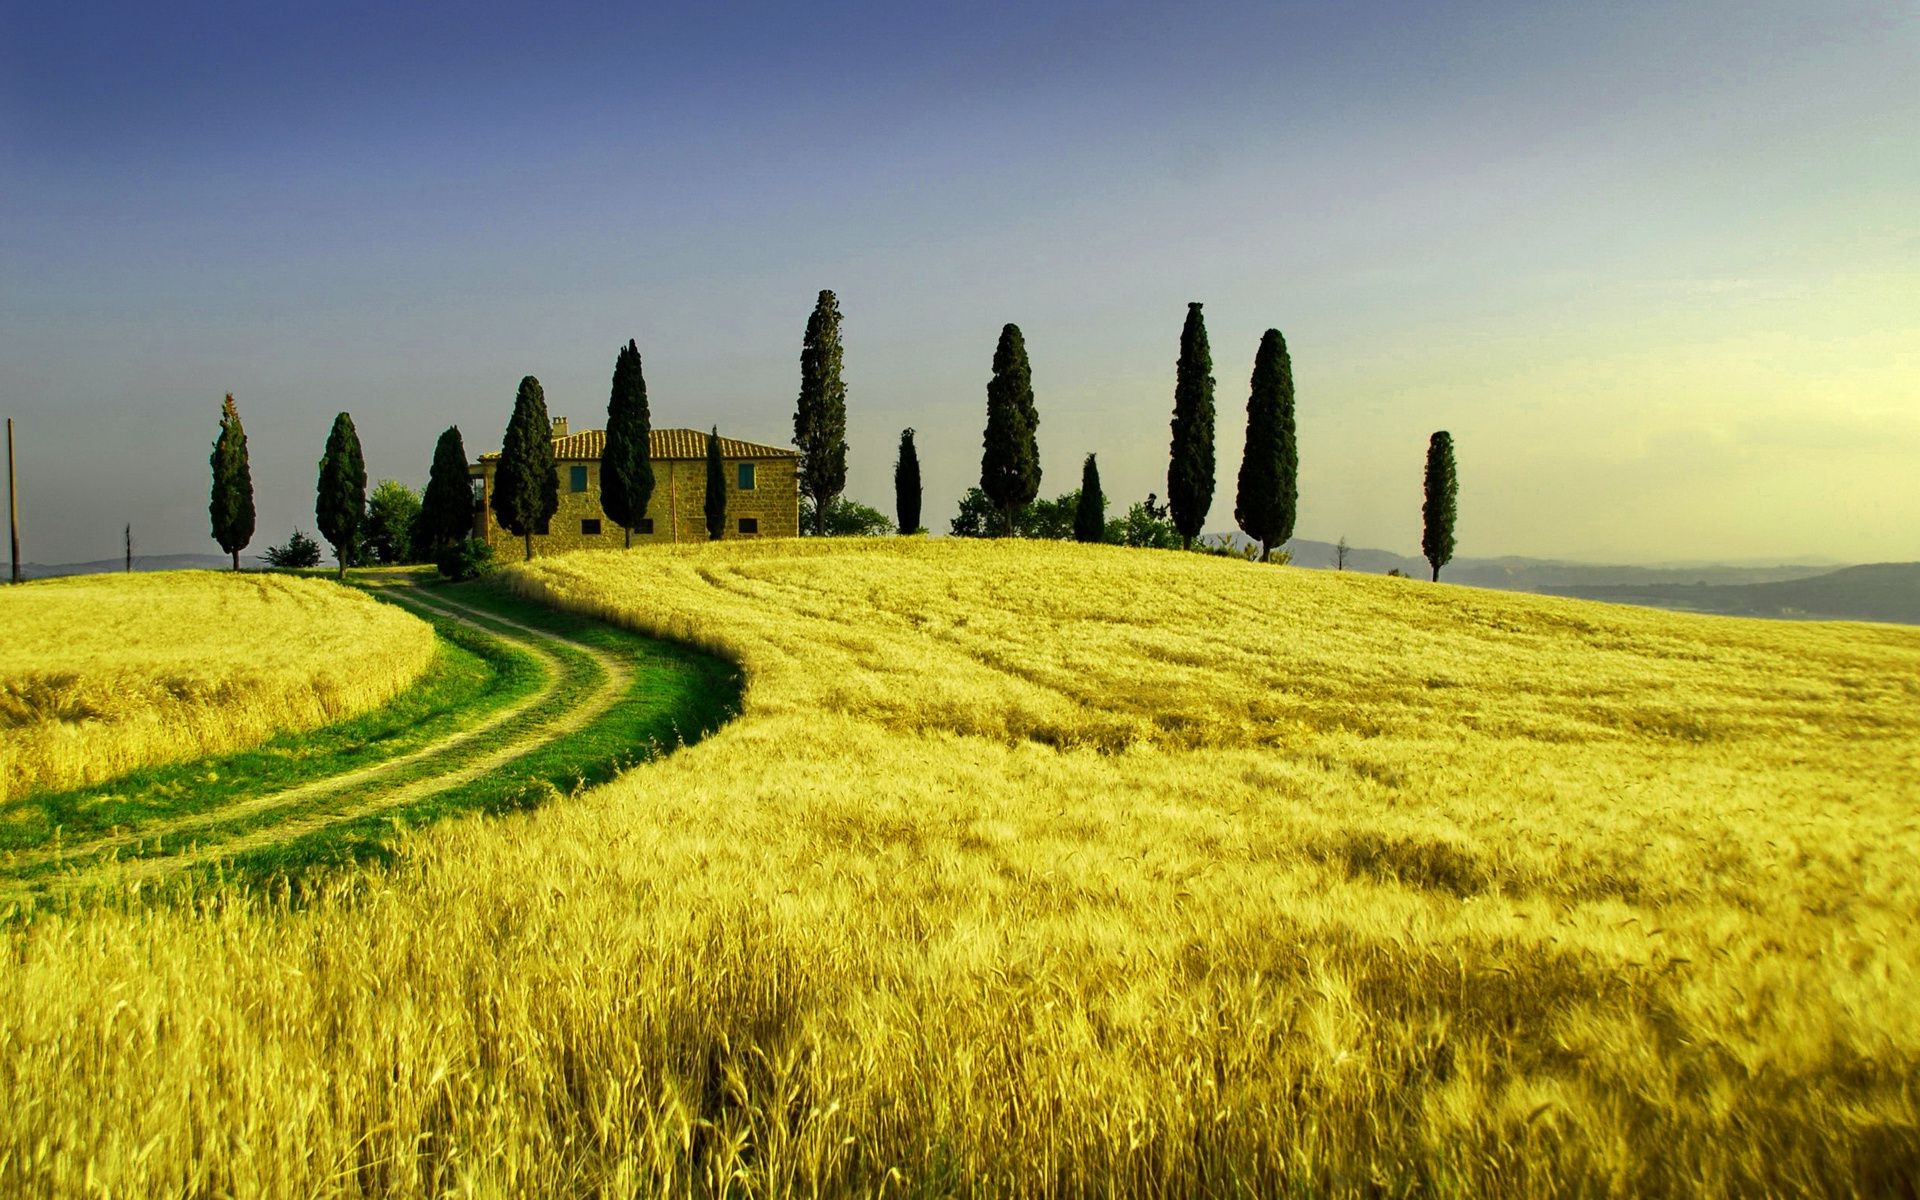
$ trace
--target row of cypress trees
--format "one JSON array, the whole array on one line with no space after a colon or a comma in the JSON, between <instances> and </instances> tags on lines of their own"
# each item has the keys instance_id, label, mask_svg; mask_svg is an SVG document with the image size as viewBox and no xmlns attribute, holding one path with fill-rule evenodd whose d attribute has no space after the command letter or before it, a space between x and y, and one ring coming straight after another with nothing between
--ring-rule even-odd
<instances>
[{"instance_id":1,"label":"row of cypress trees","mask_svg":"<svg viewBox=\"0 0 1920 1200\"><path fill-rule=\"evenodd\" d=\"M1297 457L1291 365L1281 332L1270 328L1263 336L1252 375L1245 449L1240 469L1235 514L1241 529L1262 545L1262 559L1292 536L1297 498ZM1002 532L1012 531L1016 514L1039 495L1040 473L1036 436L1039 423L1024 338L1016 324L1004 325L993 361L980 487L1002 515ZM1199 535L1212 503L1215 484L1214 437L1215 415L1211 357L1200 302L1189 305L1177 366L1168 481L1169 513L1186 547ZM1081 541L1100 541L1105 522L1096 455L1087 455L1074 531Z\"/></svg>"},{"instance_id":2,"label":"row of cypress trees","mask_svg":"<svg viewBox=\"0 0 1920 1200\"><path fill-rule=\"evenodd\" d=\"M342 412L335 416L318 469L315 516L320 533L334 548L341 574L359 555L367 531L366 472L362 448L350 414ZM210 511L213 538L232 557L233 569L239 570L239 552L249 544L255 531L256 515L246 435L231 392L224 397L219 430L210 460L212 477ZM451 543L468 537L472 519L467 460L458 427L450 427L439 436L414 536L430 557Z\"/></svg>"},{"instance_id":3,"label":"row of cypress trees","mask_svg":"<svg viewBox=\"0 0 1920 1200\"><path fill-rule=\"evenodd\" d=\"M1234 516L1239 529L1260 545L1262 562L1293 536L1298 506L1298 458L1292 366L1285 339L1278 329L1267 329L1257 350L1250 382L1245 443L1238 474ZM1188 305L1177 361L1167 488L1168 514L1187 549L1201 533L1215 494L1215 382L1201 302ZM992 364L980 488L1001 515L1003 533L1012 533L1016 514L1036 499L1041 481L1036 437L1039 421L1024 338L1016 324L1004 325ZM1422 546L1435 578L1452 555L1457 485L1450 434L1440 431L1430 439L1426 472ZM1104 503L1094 454L1085 459L1074 535L1081 541L1100 541L1104 528ZM910 429L901 442L903 463L910 444ZM917 460L912 475L917 489Z\"/></svg>"},{"instance_id":4,"label":"row of cypress trees","mask_svg":"<svg viewBox=\"0 0 1920 1200\"><path fill-rule=\"evenodd\" d=\"M1245 446L1237 480L1235 521L1260 547L1263 562L1292 536L1297 512L1298 461L1291 362L1283 335L1269 328L1260 341L1250 382ZM842 375L841 313L834 292L821 290L805 331L794 425L799 490L811 500L815 535L825 535L829 510L846 483L846 389ZM993 358L981 468L981 489L1000 516L1003 533L1012 533L1017 513L1037 497L1041 473L1037 445L1039 420L1025 340L1017 324L1004 324ZM1214 377L1201 303L1189 303L1176 370L1168 481L1168 514L1187 548L1203 529L1215 491ZM558 474L542 387L529 375L519 385L491 495L494 514L532 556L532 534L544 528L558 507ZM645 514L655 485L649 453L650 415L640 353L631 339L616 353L601 474L602 510L630 536ZM323 536L351 556L364 529L365 470L351 420L344 412L336 418L321 465L316 511ZM235 558L252 535L254 519L244 431L228 394L213 457L213 536ZM470 520L466 462L457 427L441 434L422 512L435 543L463 535ZM1442 430L1429 441L1422 546L1435 577L1452 555L1457 487L1450 436ZM908 533L920 527L922 488L913 428L902 431L895 471L897 527ZM1096 542L1103 534L1105 513L1095 454L1086 456L1074 536ZM724 475L716 428L709 440L707 506L709 537L720 538L725 522Z\"/></svg>"}]
</instances>

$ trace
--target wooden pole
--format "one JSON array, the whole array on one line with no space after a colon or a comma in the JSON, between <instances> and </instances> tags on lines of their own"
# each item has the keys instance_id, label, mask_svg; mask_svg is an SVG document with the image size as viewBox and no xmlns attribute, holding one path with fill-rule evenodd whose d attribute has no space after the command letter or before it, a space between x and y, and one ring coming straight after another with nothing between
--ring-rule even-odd
<instances>
[{"instance_id":1,"label":"wooden pole","mask_svg":"<svg viewBox=\"0 0 1920 1200\"><path fill-rule=\"evenodd\" d=\"M7 418L8 487L11 553L11 581L16 584L22 582L17 514L17 494L15 480L15 460L13 422L12 418Z\"/></svg>"}]
</instances>

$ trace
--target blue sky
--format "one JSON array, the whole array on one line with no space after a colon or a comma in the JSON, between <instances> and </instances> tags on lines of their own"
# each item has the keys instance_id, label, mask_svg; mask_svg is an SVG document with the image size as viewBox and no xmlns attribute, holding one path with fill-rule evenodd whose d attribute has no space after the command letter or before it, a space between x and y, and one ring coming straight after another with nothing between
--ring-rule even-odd
<instances>
[{"instance_id":1,"label":"blue sky","mask_svg":"<svg viewBox=\"0 0 1920 1200\"><path fill-rule=\"evenodd\" d=\"M928 523L940 528L977 472L987 370L1000 324L1019 322L1033 355L1046 493L1070 489L1091 450L1116 505L1163 490L1174 363L1187 300L1205 301L1218 385L1220 483L1208 528L1229 528L1248 374L1261 330L1280 327L1294 353L1302 442L1301 536L1413 551L1426 434L1451 429L1462 474L1460 552L1632 560L1825 556L1858 561L1920 557L1920 20L1911 4L707 6L688 12L595 6L11 6L0 13L0 411L20 423L24 556L46 562L111 556L128 520L143 552L207 551L206 458L224 391L236 393L252 444L262 547L312 523L313 469L335 411L353 412L375 476L422 483L437 431L457 422L472 453L496 447L520 376L534 373L575 428L601 423L615 348L632 336L642 348L656 421L784 444L790 436L801 333L818 288L837 290L845 315L852 496L890 511L892 452L902 426L920 430Z\"/></svg>"}]
</instances>

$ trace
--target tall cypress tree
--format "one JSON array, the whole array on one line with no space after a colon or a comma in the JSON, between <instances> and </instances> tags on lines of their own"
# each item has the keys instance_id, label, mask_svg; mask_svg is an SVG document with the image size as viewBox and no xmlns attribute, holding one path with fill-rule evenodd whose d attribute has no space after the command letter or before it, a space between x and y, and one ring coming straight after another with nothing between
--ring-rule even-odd
<instances>
[{"instance_id":1,"label":"tall cypress tree","mask_svg":"<svg viewBox=\"0 0 1920 1200\"><path fill-rule=\"evenodd\" d=\"M601 504L608 517L622 526L630 548L632 529L644 519L655 484L650 455L650 414L640 355L633 340L618 352L612 380L607 427L600 474Z\"/></svg>"},{"instance_id":2,"label":"tall cypress tree","mask_svg":"<svg viewBox=\"0 0 1920 1200\"><path fill-rule=\"evenodd\" d=\"M715 425L708 439L706 462L705 517L710 540L721 540L725 531L727 506L726 501L726 489L727 481L721 452L720 439Z\"/></svg>"},{"instance_id":3,"label":"tall cypress tree","mask_svg":"<svg viewBox=\"0 0 1920 1200\"><path fill-rule=\"evenodd\" d=\"M319 468L316 505L316 517L319 530L334 548L342 579L348 563L357 560L365 521L367 476L360 444L350 414L341 411L335 418Z\"/></svg>"},{"instance_id":4,"label":"tall cypress tree","mask_svg":"<svg viewBox=\"0 0 1920 1200\"><path fill-rule=\"evenodd\" d=\"M255 529L256 518L246 439L232 393L225 394L220 424L220 432L214 444L210 462L212 477L210 508L212 535L221 548L232 555L233 570L238 571L238 554L250 541Z\"/></svg>"},{"instance_id":5,"label":"tall cypress tree","mask_svg":"<svg viewBox=\"0 0 1920 1200\"><path fill-rule=\"evenodd\" d=\"M1095 454L1086 455L1079 499L1074 520L1074 536L1079 542L1096 543L1103 540L1105 529L1105 498L1102 492Z\"/></svg>"},{"instance_id":6,"label":"tall cypress tree","mask_svg":"<svg viewBox=\"0 0 1920 1200\"><path fill-rule=\"evenodd\" d=\"M1431 434L1426 460L1422 550L1432 569L1432 580L1437 581L1440 569L1450 561L1454 550L1454 528L1456 516L1457 482L1451 436L1446 430Z\"/></svg>"},{"instance_id":7,"label":"tall cypress tree","mask_svg":"<svg viewBox=\"0 0 1920 1200\"><path fill-rule=\"evenodd\" d=\"M1297 481L1298 463L1295 431L1294 394L1290 357L1283 337L1277 329L1266 330L1257 352L1251 380L1245 447L1238 479L1235 518L1242 531L1261 543L1261 561L1269 561L1273 547L1283 545L1293 536L1297 507Z\"/></svg>"},{"instance_id":8,"label":"tall cypress tree","mask_svg":"<svg viewBox=\"0 0 1920 1200\"><path fill-rule=\"evenodd\" d=\"M914 440L915 429L907 428L901 434L895 472L896 506L899 534L911 534L919 529L923 497L920 467Z\"/></svg>"},{"instance_id":9,"label":"tall cypress tree","mask_svg":"<svg viewBox=\"0 0 1920 1200\"><path fill-rule=\"evenodd\" d=\"M471 478L462 438L456 425L443 431L436 443L428 482L422 496L420 515L415 525L414 556L417 561L434 562L448 545L472 537L474 510Z\"/></svg>"},{"instance_id":10,"label":"tall cypress tree","mask_svg":"<svg viewBox=\"0 0 1920 1200\"><path fill-rule=\"evenodd\" d=\"M825 536L827 514L833 499L844 490L846 479L846 390L842 377L841 315L834 292L822 289L807 325L801 358L801 384L794 421L794 443L802 452L797 472L800 492L812 499L816 535Z\"/></svg>"},{"instance_id":11,"label":"tall cypress tree","mask_svg":"<svg viewBox=\"0 0 1920 1200\"><path fill-rule=\"evenodd\" d=\"M1010 323L1003 327L993 360L993 374L987 386L988 417L983 439L981 489L1000 512L1002 536L1012 535L1016 513L1036 497L1042 479L1037 449L1037 416L1028 358L1020 328Z\"/></svg>"},{"instance_id":12,"label":"tall cypress tree","mask_svg":"<svg viewBox=\"0 0 1920 1200\"><path fill-rule=\"evenodd\" d=\"M1181 349L1177 367L1168 486L1168 500L1174 524L1187 548L1203 529L1214 493L1214 383L1207 337L1200 302L1191 302L1181 337Z\"/></svg>"},{"instance_id":13,"label":"tall cypress tree","mask_svg":"<svg viewBox=\"0 0 1920 1200\"><path fill-rule=\"evenodd\" d=\"M532 559L531 537L535 531L543 531L558 507L558 474L552 446L552 425L545 407L543 390L536 377L526 376L519 385L513 412L505 432L501 455L494 478L491 506L502 527L524 539L525 558Z\"/></svg>"}]
</instances>

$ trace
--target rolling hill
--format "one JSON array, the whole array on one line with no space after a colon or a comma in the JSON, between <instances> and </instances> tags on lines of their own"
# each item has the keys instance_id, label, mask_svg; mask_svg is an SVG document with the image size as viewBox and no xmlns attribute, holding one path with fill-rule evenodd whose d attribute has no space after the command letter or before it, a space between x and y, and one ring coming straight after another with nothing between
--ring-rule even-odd
<instances>
[{"instance_id":1,"label":"rolling hill","mask_svg":"<svg viewBox=\"0 0 1920 1200\"><path fill-rule=\"evenodd\" d=\"M1070 1195L1897 1195L1920 1171L1913 1078L1920 1074L1920 906L1912 761L1920 754L1920 630L1862 625L1748 621L1112 546L876 539L708 544L557 556L500 573L519 596L712 649L745 669L742 713L699 744L527 814L448 823L412 836L390 869L354 868L298 904L217 892L188 907L106 904L0 930L1 1190L42 1193Z\"/></svg>"}]
</instances>

